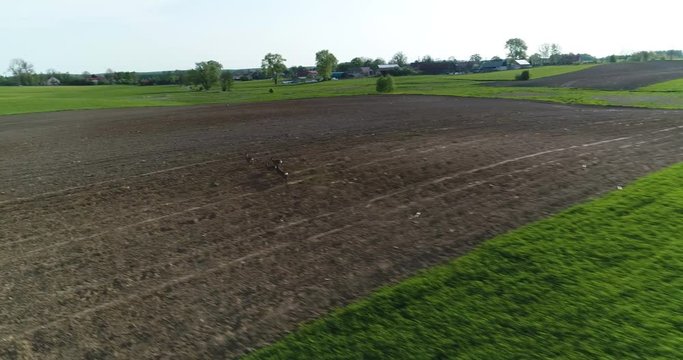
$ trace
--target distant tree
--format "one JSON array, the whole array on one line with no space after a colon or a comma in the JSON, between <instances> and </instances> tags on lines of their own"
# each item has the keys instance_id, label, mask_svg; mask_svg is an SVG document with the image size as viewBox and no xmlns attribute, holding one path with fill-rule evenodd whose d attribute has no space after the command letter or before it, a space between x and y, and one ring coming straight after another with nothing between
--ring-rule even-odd
<instances>
[{"instance_id":1,"label":"distant tree","mask_svg":"<svg viewBox=\"0 0 683 360\"><path fill-rule=\"evenodd\" d=\"M284 63L286 60L279 54L268 53L262 60L262 70L265 75L273 79L275 85L277 85L280 74L286 70L286 67Z\"/></svg>"},{"instance_id":2,"label":"distant tree","mask_svg":"<svg viewBox=\"0 0 683 360\"><path fill-rule=\"evenodd\" d=\"M538 49L538 54L540 58L542 58L546 59L550 57L551 53L551 45L547 43L543 43L545 44L541 44Z\"/></svg>"},{"instance_id":3,"label":"distant tree","mask_svg":"<svg viewBox=\"0 0 683 360\"><path fill-rule=\"evenodd\" d=\"M543 64L543 60L544 62L542 55L538 53L535 53L529 57L529 61L531 65L536 66L544 65Z\"/></svg>"},{"instance_id":4,"label":"distant tree","mask_svg":"<svg viewBox=\"0 0 683 360\"><path fill-rule=\"evenodd\" d=\"M126 84L131 85L136 84L138 80L137 75L135 72L115 72L114 75L115 82L119 83L120 84ZM193 71L195 70L190 70Z\"/></svg>"},{"instance_id":5,"label":"distant tree","mask_svg":"<svg viewBox=\"0 0 683 360\"><path fill-rule=\"evenodd\" d=\"M434 59L429 55L424 55L419 61L419 62L424 63L430 63L434 62Z\"/></svg>"},{"instance_id":6,"label":"distant tree","mask_svg":"<svg viewBox=\"0 0 683 360\"><path fill-rule=\"evenodd\" d=\"M12 82L10 78L0 75L0 86L11 86L17 84L14 82Z\"/></svg>"},{"instance_id":7,"label":"distant tree","mask_svg":"<svg viewBox=\"0 0 683 360\"><path fill-rule=\"evenodd\" d=\"M589 54L577 54L581 63L597 63L597 58Z\"/></svg>"},{"instance_id":8,"label":"distant tree","mask_svg":"<svg viewBox=\"0 0 683 360\"><path fill-rule=\"evenodd\" d=\"M511 38L506 42L505 47L508 51L508 57L514 59L523 59L527 58L526 51L528 48L526 44L522 39L516 38Z\"/></svg>"},{"instance_id":9,"label":"distant tree","mask_svg":"<svg viewBox=\"0 0 683 360\"><path fill-rule=\"evenodd\" d=\"M550 56L549 62L554 65L568 65L578 63L582 60L581 59L580 55L571 53L566 53L568 54L554 54Z\"/></svg>"},{"instance_id":10,"label":"distant tree","mask_svg":"<svg viewBox=\"0 0 683 360\"><path fill-rule=\"evenodd\" d=\"M557 55L561 54L561 48L558 44L554 43L552 43L550 47L550 55Z\"/></svg>"},{"instance_id":11,"label":"distant tree","mask_svg":"<svg viewBox=\"0 0 683 360\"><path fill-rule=\"evenodd\" d=\"M495 60L493 61L501 60L501 58L497 56L493 56L490 60Z\"/></svg>"},{"instance_id":12,"label":"distant tree","mask_svg":"<svg viewBox=\"0 0 683 360\"><path fill-rule=\"evenodd\" d=\"M200 85L202 89L206 90L210 90L212 86L218 83L221 74L222 66L219 62L212 60L208 61L202 62L197 63L192 73L192 83L196 85Z\"/></svg>"},{"instance_id":13,"label":"distant tree","mask_svg":"<svg viewBox=\"0 0 683 360\"><path fill-rule=\"evenodd\" d=\"M339 63L336 68L336 71L344 72L348 72L349 71L353 68L353 64L350 62L341 62L343 63Z\"/></svg>"},{"instance_id":14,"label":"distant tree","mask_svg":"<svg viewBox=\"0 0 683 360\"><path fill-rule=\"evenodd\" d=\"M230 70L226 70L221 73L220 78L221 87L222 91L230 91L234 83L234 79L233 74Z\"/></svg>"},{"instance_id":15,"label":"distant tree","mask_svg":"<svg viewBox=\"0 0 683 360\"><path fill-rule=\"evenodd\" d=\"M110 68L108 68L105 73L104 76L107 81L109 84L113 84L114 82L114 78L115 72Z\"/></svg>"},{"instance_id":16,"label":"distant tree","mask_svg":"<svg viewBox=\"0 0 683 360\"><path fill-rule=\"evenodd\" d=\"M609 56L609 60L607 60L611 63L615 63L617 62L617 58L615 54Z\"/></svg>"},{"instance_id":17,"label":"distant tree","mask_svg":"<svg viewBox=\"0 0 683 360\"><path fill-rule=\"evenodd\" d=\"M394 54L389 63L396 64L402 67L406 65L408 62L407 56L402 52L396 52L398 53Z\"/></svg>"},{"instance_id":18,"label":"distant tree","mask_svg":"<svg viewBox=\"0 0 683 360\"><path fill-rule=\"evenodd\" d=\"M379 69L378 68L378 65L385 65L386 63L387 62L383 59L381 58L377 58L373 60L368 64L365 66L368 66L375 70Z\"/></svg>"},{"instance_id":19,"label":"distant tree","mask_svg":"<svg viewBox=\"0 0 683 360\"><path fill-rule=\"evenodd\" d=\"M435 60L428 57L427 61L417 61L411 64L411 68L412 67L418 70L422 74L428 75L447 74L457 72L457 62L450 60Z\"/></svg>"},{"instance_id":20,"label":"distant tree","mask_svg":"<svg viewBox=\"0 0 683 360\"><path fill-rule=\"evenodd\" d=\"M303 77L307 76L308 72L308 69L302 66L293 66L295 67L290 67L287 72L288 72L288 76L292 79L298 78L299 77Z\"/></svg>"},{"instance_id":21,"label":"distant tree","mask_svg":"<svg viewBox=\"0 0 683 360\"><path fill-rule=\"evenodd\" d=\"M673 60L675 54L675 50L668 50L667 52L666 50L666 55L669 60Z\"/></svg>"},{"instance_id":22,"label":"distant tree","mask_svg":"<svg viewBox=\"0 0 683 360\"><path fill-rule=\"evenodd\" d=\"M338 62L335 56L327 50L322 50L316 53L316 68L320 76L325 80L330 80L331 78L332 72L335 68L337 66Z\"/></svg>"},{"instance_id":23,"label":"distant tree","mask_svg":"<svg viewBox=\"0 0 683 360\"><path fill-rule=\"evenodd\" d=\"M32 64L22 59L17 58L10 61L10 64L8 70L14 77L18 85L31 85L33 80L33 76L35 73L34 68Z\"/></svg>"},{"instance_id":24,"label":"distant tree","mask_svg":"<svg viewBox=\"0 0 683 360\"><path fill-rule=\"evenodd\" d=\"M474 54L470 56L469 61L477 64L481 62L482 58L480 54Z\"/></svg>"},{"instance_id":25,"label":"distant tree","mask_svg":"<svg viewBox=\"0 0 683 360\"><path fill-rule=\"evenodd\" d=\"M363 57L355 57L357 58L353 58L350 62L353 68L354 67L358 67L369 66L369 65L372 61L371 59Z\"/></svg>"}]
</instances>

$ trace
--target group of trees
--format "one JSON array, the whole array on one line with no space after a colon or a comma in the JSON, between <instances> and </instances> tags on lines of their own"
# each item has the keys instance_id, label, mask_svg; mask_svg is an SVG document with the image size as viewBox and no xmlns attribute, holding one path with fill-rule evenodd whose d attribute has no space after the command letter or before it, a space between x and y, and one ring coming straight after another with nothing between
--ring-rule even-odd
<instances>
[{"instance_id":1,"label":"group of trees","mask_svg":"<svg viewBox=\"0 0 683 360\"><path fill-rule=\"evenodd\" d=\"M138 84L139 80L136 72L115 72L110 69L101 77L93 75L87 72L80 74L71 74L67 72L59 72L53 69L49 69L44 73L36 73L32 64L22 59L13 59L10 63L8 70L10 77L4 77L0 76L0 85L5 86L17 86L44 85L52 78L57 79L60 85L92 85L99 82L111 84Z\"/></svg>"},{"instance_id":2,"label":"group of trees","mask_svg":"<svg viewBox=\"0 0 683 360\"><path fill-rule=\"evenodd\" d=\"M380 65L386 64L386 61L384 59L380 58L373 59L365 57L356 57L350 60L352 61L346 62L338 63L336 70L342 72L348 72L358 68L364 67L368 67L374 69L375 69Z\"/></svg>"},{"instance_id":3,"label":"group of trees","mask_svg":"<svg viewBox=\"0 0 683 360\"><path fill-rule=\"evenodd\" d=\"M551 65L566 65L589 62L597 62L596 58L588 54L562 53L560 45L554 43L550 44L545 43L538 47L538 51L528 58L529 62L534 66Z\"/></svg>"},{"instance_id":4,"label":"group of trees","mask_svg":"<svg viewBox=\"0 0 683 360\"><path fill-rule=\"evenodd\" d=\"M188 71L187 78L188 78L188 82L194 86L196 90L209 90L216 85L220 86L222 91L230 91L234 83L234 78L233 73L229 70L223 70L223 65L214 60L207 61L196 63L194 69Z\"/></svg>"},{"instance_id":5,"label":"group of trees","mask_svg":"<svg viewBox=\"0 0 683 360\"><path fill-rule=\"evenodd\" d=\"M219 62L212 60L196 63L194 68L186 71L180 70L151 73L119 72L109 69L102 75L93 75L87 72L77 75L49 70L45 73L36 73L33 64L21 59L13 59L8 67L9 77L0 77L0 85L45 85L49 79L54 78L64 85L119 84L162 85L189 85L198 90L209 90L217 85L224 91L229 91L233 85L235 78L242 80L263 79L270 78L277 85L283 77L294 79L315 76L311 68L300 66L286 68L284 56L274 53L267 53L262 60L260 70L242 71L236 74L224 69ZM505 44L508 59L528 59L533 66L571 64L583 62L597 62L642 61L683 59L683 50L642 51L627 55L612 55L603 59L597 59L587 54L562 53L559 44L542 44L533 55L527 56L528 47L524 40L517 38L510 38ZM468 61L458 61L453 58L446 60L439 60L427 55L409 64L407 56L402 52L396 52L388 62L399 66L387 72L392 75L429 74L439 74L474 71L483 61L481 54L472 54ZM328 49L318 51L315 55L317 77L323 80L330 80L334 71L350 74L368 71L361 69L368 68L377 72L379 66L387 63L383 58L356 57L347 62L340 62ZM497 56L490 60L501 60Z\"/></svg>"},{"instance_id":6,"label":"group of trees","mask_svg":"<svg viewBox=\"0 0 683 360\"><path fill-rule=\"evenodd\" d=\"M664 51L642 51L636 52L630 55L626 56L617 57L615 54L610 57L610 62L615 62L619 60L623 61L627 61L644 62L656 60L670 60L679 59L683 58L683 51L679 50L668 50Z\"/></svg>"},{"instance_id":7,"label":"group of trees","mask_svg":"<svg viewBox=\"0 0 683 360\"><path fill-rule=\"evenodd\" d=\"M34 78L35 73L33 65L22 59L13 59L10 63L8 70L16 80L19 85L32 85Z\"/></svg>"}]
</instances>

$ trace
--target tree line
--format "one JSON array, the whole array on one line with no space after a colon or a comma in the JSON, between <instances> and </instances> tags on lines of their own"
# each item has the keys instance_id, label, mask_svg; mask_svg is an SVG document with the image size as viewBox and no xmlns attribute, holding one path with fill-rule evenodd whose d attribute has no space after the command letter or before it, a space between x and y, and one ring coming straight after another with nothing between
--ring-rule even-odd
<instances>
[{"instance_id":1,"label":"tree line","mask_svg":"<svg viewBox=\"0 0 683 360\"><path fill-rule=\"evenodd\" d=\"M65 85L89 85L112 84L135 85L184 85L196 90L209 90L218 86L224 91L229 91L235 80L271 79L276 85L284 79L295 82L304 79L327 81L336 78L352 77L358 73L379 75L378 67L388 64L383 58L356 57L347 62L339 62L333 53L326 49L318 51L315 55L315 68L299 66L289 67L285 65L286 60L281 54L267 53L262 60L260 69L235 72L223 68L222 64L214 60L198 62L193 69L148 73L122 72L109 69L103 74L98 75L85 72L79 75L49 70L44 73L36 73L32 64L22 59L13 59L8 67L9 77L0 76L0 86L29 85L44 85L54 83ZM554 65L564 65L589 62L645 61L683 59L683 50L652 51L641 51L628 55L613 55L600 59L587 54L563 53L559 44L542 44L534 54L527 56L528 47L522 38L511 38L505 44L507 60L527 59L533 66ZM472 54L467 61L450 58L446 60L435 59L428 55L421 57L410 63L404 52L398 52L389 59L389 64L397 65L383 72L395 76L421 74L427 75L456 73L477 71L485 61L479 54ZM489 60L503 60L498 57L494 57Z\"/></svg>"}]
</instances>

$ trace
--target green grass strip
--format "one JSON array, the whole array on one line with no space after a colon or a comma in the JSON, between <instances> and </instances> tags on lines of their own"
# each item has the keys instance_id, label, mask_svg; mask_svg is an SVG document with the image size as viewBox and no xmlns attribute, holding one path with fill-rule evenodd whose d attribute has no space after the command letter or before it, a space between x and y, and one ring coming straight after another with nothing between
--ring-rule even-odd
<instances>
[{"instance_id":1,"label":"green grass strip","mask_svg":"<svg viewBox=\"0 0 683 360\"><path fill-rule=\"evenodd\" d=\"M573 207L557 215L492 239L470 253L445 265L430 269L397 285L383 288L367 298L306 325L281 341L252 354L247 359L611 359L676 359L683 355L683 186L683 163L639 180L620 191L616 191L596 200Z\"/></svg>"},{"instance_id":2,"label":"green grass strip","mask_svg":"<svg viewBox=\"0 0 683 360\"><path fill-rule=\"evenodd\" d=\"M640 88L639 91L662 92L683 92L683 79L677 79L655 84Z\"/></svg>"},{"instance_id":3,"label":"green grass strip","mask_svg":"<svg viewBox=\"0 0 683 360\"><path fill-rule=\"evenodd\" d=\"M529 69L531 79L535 79L552 76L584 70L597 65L594 64L583 64L579 65L562 65L538 67ZM514 70L498 71L482 73L459 75L455 77L456 79L482 81L514 81L516 76L525 70L520 69L518 70Z\"/></svg>"}]
</instances>

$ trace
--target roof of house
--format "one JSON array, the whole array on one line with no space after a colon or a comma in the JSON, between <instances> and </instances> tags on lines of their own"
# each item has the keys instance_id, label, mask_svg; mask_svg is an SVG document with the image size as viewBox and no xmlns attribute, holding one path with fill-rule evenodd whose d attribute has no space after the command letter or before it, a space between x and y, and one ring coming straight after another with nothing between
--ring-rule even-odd
<instances>
[{"instance_id":1,"label":"roof of house","mask_svg":"<svg viewBox=\"0 0 683 360\"><path fill-rule=\"evenodd\" d=\"M401 67L397 64L388 64L384 65L378 65L378 69L381 70L388 70L395 69Z\"/></svg>"},{"instance_id":2,"label":"roof of house","mask_svg":"<svg viewBox=\"0 0 683 360\"><path fill-rule=\"evenodd\" d=\"M484 61L481 66L481 68L495 68L503 66L505 66L505 60L487 60L489 61Z\"/></svg>"},{"instance_id":3,"label":"roof of house","mask_svg":"<svg viewBox=\"0 0 683 360\"><path fill-rule=\"evenodd\" d=\"M527 60L521 59L517 60L514 61L519 65L524 66L530 65L530 64Z\"/></svg>"}]
</instances>

